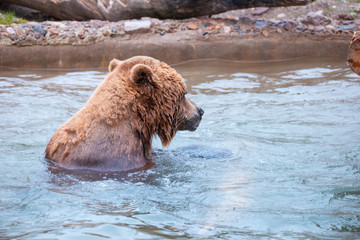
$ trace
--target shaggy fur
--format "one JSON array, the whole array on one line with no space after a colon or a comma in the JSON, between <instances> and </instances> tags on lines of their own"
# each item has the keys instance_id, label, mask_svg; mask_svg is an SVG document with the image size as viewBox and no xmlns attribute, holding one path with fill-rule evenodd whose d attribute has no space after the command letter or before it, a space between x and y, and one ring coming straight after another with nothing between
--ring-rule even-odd
<instances>
[{"instance_id":1,"label":"shaggy fur","mask_svg":"<svg viewBox=\"0 0 360 240\"><path fill-rule=\"evenodd\" d=\"M199 108L185 96L186 92L186 87L182 78L175 70L164 63L149 57L139 56L123 61L115 59L110 62L109 69L110 73L98 87L82 109L69 120L57 129L50 141L45 151L47 158L57 162L63 167L69 169L82 168L109 171L122 171L140 168L146 164L151 158L151 147L153 135L157 134L161 140L163 146L168 146L178 130L195 130L200 122L203 110Z\"/></svg>"}]
</instances>

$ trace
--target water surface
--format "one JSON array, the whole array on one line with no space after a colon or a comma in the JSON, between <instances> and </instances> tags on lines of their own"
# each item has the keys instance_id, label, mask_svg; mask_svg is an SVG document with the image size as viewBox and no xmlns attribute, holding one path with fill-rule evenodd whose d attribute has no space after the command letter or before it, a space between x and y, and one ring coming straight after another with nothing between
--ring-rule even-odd
<instances>
[{"instance_id":1,"label":"water surface","mask_svg":"<svg viewBox=\"0 0 360 240\"><path fill-rule=\"evenodd\" d=\"M0 72L0 239L33 239L191 239L358 239L360 235L360 78L349 70L343 59L329 58L317 58L281 62L249 63L207 60L184 63L174 66L186 81L190 98L205 110L204 118L197 131L178 133L169 148L163 150L157 138L154 144L154 165L150 169L138 172L112 175L96 175L89 173L72 173L51 170L51 166L44 160L44 150L48 141L59 125L69 119L85 102L106 75L106 69L99 69L76 71L58 71L12 70Z\"/></svg>"}]
</instances>

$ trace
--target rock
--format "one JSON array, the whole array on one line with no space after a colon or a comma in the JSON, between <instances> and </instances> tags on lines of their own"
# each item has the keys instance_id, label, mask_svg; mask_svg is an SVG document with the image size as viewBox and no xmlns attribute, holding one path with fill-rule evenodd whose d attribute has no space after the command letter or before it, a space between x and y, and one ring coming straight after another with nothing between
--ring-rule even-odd
<instances>
[{"instance_id":1,"label":"rock","mask_svg":"<svg viewBox=\"0 0 360 240\"><path fill-rule=\"evenodd\" d=\"M313 31L315 29L314 25L308 25L307 28L308 30Z\"/></svg>"},{"instance_id":2,"label":"rock","mask_svg":"<svg viewBox=\"0 0 360 240\"><path fill-rule=\"evenodd\" d=\"M77 32L77 36L81 39L84 39L86 35L85 36L85 31L86 30L82 29L81 30Z\"/></svg>"},{"instance_id":3,"label":"rock","mask_svg":"<svg viewBox=\"0 0 360 240\"><path fill-rule=\"evenodd\" d=\"M283 27L286 31L290 31L291 30L297 26L297 23L293 21L287 21L283 26Z\"/></svg>"},{"instance_id":4,"label":"rock","mask_svg":"<svg viewBox=\"0 0 360 240\"><path fill-rule=\"evenodd\" d=\"M57 35L58 33L57 29L52 27L48 29L48 32L53 35Z\"/></svg>"},{"instance_id":5,"label":"rock","mask_svg":"<svg viewBox=\"0 0 360 240\"><path fill-rule=\"evenodd\" d=\"M9 28L6 28L7 32L11 35L15 35L16 34L15 30L11 27L7 27Z\"/></svg>"},{"instance_id":6,"label":"rock","mask_svg":"<svg viewBox=\"0 0 360 240\"><path fill-rule=\"evenodd\" d=\"M268 37L269 35L269 31L267 29L263 29L265 30L261 30L263 31L261 32L264 37Z\"/></svg>"},{"instance_id":7,"label":"rock","mask_svg":"<svg viewBox=\"0 0 360 240\"><path fill-rule=\"evenodd\" d=\"M355 25L339 25L336 27L342 30L356 30L357 28L357 26Z\"/></svg>"},{"instance_id":8,"label":"rock","mask_svg":"<svg viewBox=\"0 0 360 240\"><path fill-rule=\"evenodd\" d=\"M345 13L341 13L343 14L339 14L333 17L334 19L339 20L352 20L350 21L354 20L354 17L349 14Z\"/></svg>"},{"instance_id":9,"label":"rock","mask_svg":"<svg viewBox=\"0 0 360 240\"><path fill-rule=\"evenodd\" d=\"M210 26L207 26L206 29L207 30L211 31L212 30L216 27L213 25Z\"/></svg>"},{"instance_id":10,"label":"rock","mask_svg":"<svg viewBox=\"0 0 360 240\"><path fill-rule=\"evenodd\" d=\"M115 21L130 19L137 19L144 16L153 17L164 19L181 19L202 16L207 16L232 10L239 9L243 9L257 7L271 7L303 5L308 4L314 0L266 0L244 1L216 1L200 0L196 1L190 0L167 1L163 0L77 0L1 0L1 3L6 2L33 9L54 17L60 20L73 20L82 21L92 19Z\"/></svg>"},{"instance_id":11,"label":"rock","mask_svg":"<svg viewBox=\"0 0 360 240\"><path fill-rule=\"evenodd\" d=\"M328 30L332 30L336 28L335 27L329 24L328 26L327 24L325 28Z\"/></svg>"},{"instance_id":12,"label":"rock","mask_svg":"<svg viewBox=\"0 0 360 240\"><path fill-rule=\"evenodd\" d=\"M43 28L51 26L51 24L47 23L42 23L41 26Z\"/></svg>"},{"instance_id":13,"label":"rock","mask_svg":"<svg viewBox=\"0 0 360 240\"><path fill-rule=\"evenodd\" d=\"M113 33L117 33L117 31L116 27L113 27L111 31Z\"/></svg>"},{"instance_id":14,"label":"rock","mask_svg":"<svg viewBox=\"0 0 360 240\"><path fill-rule=\"evenodd\" d=\"M37 24L36 25L32 25L32 27L34 31L39 33L44 36L45 36L47 32L48 31L44 29L40 26L42 25Z\"/></svg>"},{"instance_id":15,"label":"rock","mask_svg":"<svg viewBox=\"0 0 360 240\"><path fill-rule=\"evenodd\" d=\"M231 31L231 27L227 26L223 26L223 30L225 34L229 34Z\"/></svg>"},{"instance_id":16,"label":"rock","mask_svg":"<svg viewBox=\"0 0 360 240\"><path fill-rule=\"evenodd\" d=\"M237 24L237 21L235 20L231 20L229 19L225 21L226 26L227 25L232 25L230 26Z\"/></svg>"},{"instance_id":17,"label":"rock","mask_svg":"<svg viewBox=\"0 0 360 240\"><path fill-rule=\"evenodd\" d=\"M188 29L193 30L197 30L199 28L198 24L194 23L189 23L187 26Z\"/></svg>"},{"instance_id":18,"label":"rock","mask_svg":"<svg viewBox=\"0 0 360 240\"><path fill-rule=\"evenodd\" d=\"M234 30L240 30L240 26L238 25L234 27Z\"/></svg>"},{"instance_id":19,"label":"rock","mask_svg":"<svg viewBox=\"0 0 360 240\"><path fill-rule=\"evenodd\" d=\"M286 14L282 13L278 14L277 17L278 19L282 19L286 17Z\"/></svg>"},{"instance_id":20,"label":"rock","mask_svg":"<svg viewBox=\"0 0 360 240\"><path fill-rule=\"evenodd\" d=\"M100 28L104 26L106 22L98 20L90 20L89 23L91 28Z\"/></svg>"},{"instance_id":21,"label":"rock","mask_svg":"<svg viewBox=\"0 0 360 240\"><path fill-rule=\"evenodd\" d=\"M258 7L254 9L251 13L253 15L261 15L267 12L269 9L268 7Z\"/></svg>"},{"instance_id":22,"label":"rock","mask_svg":"<svg viewBox=\"0 0 360 240\"><path fill-rule=\"evenodd\" d=\"M208 22L204 22L200 24L199 23L199 27L204 28L211 26L212 25Z\"/></svg>"},{"instance_id":23,"label":"rock","mask_svg":"<svg viewBox=\"0 0 360 240\"><path fill-rule=\"evenodd\" d=\"M103 29L102 31L102 35L106 37L110 35L110 33L107 29Z\"/></svg>"},{"instance_id":24,"label":"rock","mask_svg":"<svg viewBox=\"0 0 360 240\"><path fill-rule=\"evenodd\" d=\"M352 20L344 20L344 22L343 20L341 25L349 25L354 24L354 21Z\"/></svg>"},{"instance_id":25,"label":"rock","mask_svg":"<svg viewBox=\"0 0 360 240\"><path fill-rule=\"evenodd\" d=\"M38 39L42 36L39 34L35 34L35 38Z\"/></svg>"},{"instance_id":26,"label":"rock","mask_svg":"<svg viewBox=\"0 0 360 240\"><path fill-rule=\"evenodd\" d=\"M0 32L1 36L2 37L6 38L9 37L9 34L4 32ZM0 39L1 39L1 38L0 37Z\"/></svg>"},{"instance_id":27,"label":"rock","mask_svg":"<svg viewBox=\"0 0 360 240\"><path fill-rule=\"evenodd\" d=\"M151 21L147 20L136 20L134 21L126 21L124 25L124 28L125 32L143 31L145 32L150 30L151 25Z\"/></svg>"},{"instance_id":28,"label":"rock","mask_svg":"<svg viewBox=\"0 0 360 240\"><path fill-rule=\"evenodd\" d=\"M276 32L282 34L283 33L281 29L279 28L277 28Z\"/></svg>"},{"instance_id":29,"label":"rock","mask_svg":"<svg viewBox=\"0 0 360 240\"><path fill-rule=\"evenodd\" d=\"M314 30L318 32L325 30L324 29L324 27L320 25L321 26L316 26Z\"/></svg>"},{"instance_id":30,"label":"rock","mask_svg":"<svg viewBox=\"0 0 360 240\"><path fill-rule=\"evenodd\" d=\"M260 30L266 27L267 26L267 22L263 20L257 20L254 26L255 29L260 29Z\"/></svg>"},{"instance_id":31,"label":"rock","mask_svg":"<svg viewBox=\"0 0 360 240\"><path fill-rule=\"evenodd\" d=\"M299 25L295 28L298 30L303 30L303 26Z\"/></svg>"},{"instance_id":32,"label":"rock","mask_svg":"<svg viewBox=\"0 0 360 240\"><path fill-rule=\"evenodd\" d=\"M24 36L25 32L24 30L20 29L19 29L16 31L17 35L22 36Z\"/></svg>"},{"instance_id":33,"label":"rock","mask_svg":"<svg viewBox=\"0 0 360 240\"><path fill-rule=\"evenodd\" d=\"M300 21L304 24L311 24L316 26L321 25L327 25L331 23L331 19L330 19L323 15L319 14L319 12L311 12L307 14L305 18Z\"/></svg>"},{"instance_id":34,"label":"rock","mask_svg":"<svg viewBox=\"0 0 360 240\"><path fill-rule=\"evenodd\" d=\"M248 17L240 17L239 20L240 20L242 24L248 25L253 24L254 21L250 18Z\"/></svg>"}]
</instances>

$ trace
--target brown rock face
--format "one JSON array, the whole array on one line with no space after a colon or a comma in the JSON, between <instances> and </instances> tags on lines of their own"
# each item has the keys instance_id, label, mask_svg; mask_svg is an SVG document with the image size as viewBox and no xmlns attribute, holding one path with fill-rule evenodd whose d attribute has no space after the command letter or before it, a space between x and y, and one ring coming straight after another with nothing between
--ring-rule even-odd
<instances>
[{"instance_id":1,"label":"brown rock face","mask_svg":"<svg viewBox=\"0 0 360 240\"><path fill-rule=\"evenodd\" d=\"M2 0L5 2L31 8L48 14L62 20L82 20L95 19L115 21L127 19L135 19L143 17L150 17L166 19L181 18L185 18L208 15L214 14L236 9L256 7L274 7L281 6L306 5L314 0L270 0L240 1L203 0L194 1L190 0L173 1L165 0L86 0Z\"/></svg>"}]
</instances>

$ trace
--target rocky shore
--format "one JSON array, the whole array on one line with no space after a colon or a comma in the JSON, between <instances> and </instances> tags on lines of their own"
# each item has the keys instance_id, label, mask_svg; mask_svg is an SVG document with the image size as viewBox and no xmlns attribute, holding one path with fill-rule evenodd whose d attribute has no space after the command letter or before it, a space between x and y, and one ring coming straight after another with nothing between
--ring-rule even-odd
<instances>
[{"instance_id":1,"label":"rocky shore","mask_svg":"<svg viewBox=\"0 0 360 240\"><path fill-rule=\"evenodd\" d=\"M49 69L106 67L112 58L125 59L135 55L146 55L154 57L172 64L190 60L212 58L240 61L266 61L290 59L308 57L325 57L332 56L343 57L345 62L350 41L355 31L360 31L360 3L354 1L318 0L306 6L271 8L260 8L236 10L210 16L180 20L162 20L151 18L143 18L135 20L126 20L114 22L96 20L84 21L30 21L20 24L0 25L0 68L38 68Z\"/></svg>"},{"instance_id":2,"label":"rocky shore","mask_svg":"<svg viewBox=\"0 0 360 240\"><path fill-rule=\"evenodd\" d=\"M245 38L267 38L277 35L289 34L311 38L319 36L339 37L340 36L352 36L354 32L360 30L360 20L354 18L348 14L339 14L331 18L325 16L318 12L310 12L305 17L288 20L266 20L247 17L241 17L237 19L205 18L197 18L182 20L162 20L150 18L143 18L139 20L127 20L116 22L112 22L96 20L91 20L86 22L70 21L60 21L30 22L22 24L0 25L0 45L32 46L35 45L67 45L80 46L93 44L113 39L121 41L136 38L143 37L147 38L151 35L157 35L161 36L175 34L185 35L191 38L211 39L212 37L223 36L227 36Z\"/></svg>"}]
</instances>

